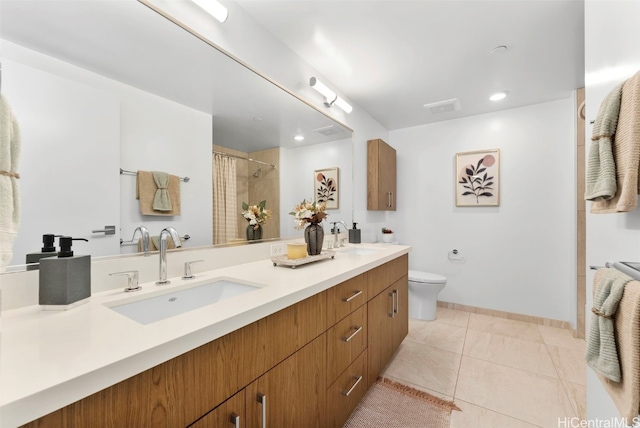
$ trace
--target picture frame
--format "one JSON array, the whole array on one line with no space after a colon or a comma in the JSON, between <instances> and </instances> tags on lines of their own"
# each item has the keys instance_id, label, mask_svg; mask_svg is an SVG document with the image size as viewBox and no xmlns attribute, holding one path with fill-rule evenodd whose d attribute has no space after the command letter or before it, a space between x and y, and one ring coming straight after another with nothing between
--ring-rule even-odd
<instances>
[{"instance_id":1,"label":"picture frame","mask_svg":"<svg viewBox=\"0 0 640 428\"><path fill-rule=\"evenodd\" d=\"M314 200L316 203L321 202L325 202L326 206L326 209L339 209L339 167L334 167L332 168L328 168L316 170L314 172Z\"/></svg>"},{"instance_id":2,"label":"picture frame","mask_svg":"<svg viewBox=\"0 0 640 428\"><path fill-rule=\"evenodd\" d=\"M500 206L500 149L489 149L483 150L456 153L455 194L455 198L456 206L461 207Z\"/></svg>"}]
</instances>

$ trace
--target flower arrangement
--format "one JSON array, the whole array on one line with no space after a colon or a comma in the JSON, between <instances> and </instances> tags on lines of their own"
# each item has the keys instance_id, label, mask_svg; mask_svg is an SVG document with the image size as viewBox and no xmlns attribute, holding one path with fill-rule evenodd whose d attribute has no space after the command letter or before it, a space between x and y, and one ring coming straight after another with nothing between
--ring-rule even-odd
<instances>
[{"instance_id":1,"label":"flower arrangement","mask_svg":"<svg viewBox=\"0 0 640 428\"><path fill-rule=\"evenodd\" d=\"M266 224L267 219L271 217L271 211L266 208L266 200L262 200L258 205L249 205L243 201L242 206L242 215L249 223L254 229L258 229L262 225Z\"/></svg>"},{"instance_id":2,"label":"flower arrangement","mask_svg":"<svg viewBox=\"0 0 640 428\"><path fill-rule=\"evenodd\" d=\"M328 215L325 211L327 205L323 202L313 202L304 200L295 206L294 211L290 212L289 214L294 216L296 224L295 228L299 230L304 228L306 223L317 224L323 221Z\"/></svg>"},{"instance_id":3,"label":"flower arrangement","mask_svg":"<svg viewBox=\"0 0 640 428\"><path fill-rule=\"evenodd\" d=\"M392 234L393 232L392 230L385 227L382 228L382 233L385 234Z\"/></svg>"}]
</instances>

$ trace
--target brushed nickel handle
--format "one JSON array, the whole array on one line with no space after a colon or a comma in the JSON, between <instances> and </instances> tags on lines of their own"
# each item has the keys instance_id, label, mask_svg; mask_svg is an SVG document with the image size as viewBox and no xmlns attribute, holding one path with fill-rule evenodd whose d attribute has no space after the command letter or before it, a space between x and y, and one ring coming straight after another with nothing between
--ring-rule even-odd
<instances>
[{"instance_id":1,"label":"brushed nickel handle","mask_svg":"<svg viewBox=\"0 0 640 428\"><path fill-rule=\"evenodd\" d=\"M399 292L397 289L393 291L393 292L395 296L394 311L395 315L396 314L398 313L399 297Z\"/></svg>"},{"instance_id":2,"label":"brushed nickel handle","mask_svg":"<svg viewBox=\"0 0 640 428\"><path fill-rule=\"evenodd\" d=\"M257 395L257 400L262 406L262 424L261 428L267 428L267 410L266 395L259 393Z\"/></svg>"},{"instance_id":3,"label":"brushed nickel handle","mask_svg":"<svg viewBox=\"0 0 640 428\"><path fill-rule=\"evenodd\" d=\"M343 391L343 395L348 397L357 386L360 382L362 380L363 376L359 376L357 377L353 377L357 380L355 382L348 391Z\"/></svg>"},{"instance_id":4,"label":"brushed nickel handle","mask_svg":"<svg viewBox=\"0 0 640 428\"><path fill-rule=\"evenodd\" d=\"M347 337L343 337L343 341L348 342L354 338L363 328L363 326L359 326L361 327L355 327L356 329L351 335Z\"/></svg>"},{"instance_id":5,"label":"brushed nickel handle","mask_svg":"<svg viewBox=\"0 0 640 428\"><path fill-rule=\"evenodd\" d=\"M393 192L390 192L390 208L394 207L393 206L394 200L393 196Z\"/></svg>"},{"instance_id":6,"label":"brushed nickel handle","mask_svg":"<svg viewBox=\"0 0 640 428\"><path fill-rule=\"evenodd\" d=\"M391 192L388 192L388 203L387 207L391 207L392 206L391 203Z\"/></svg>"},{"instance_id":7,"label":"brushed nickel handle","mask_svg":"<svg viewBox=\"0 0 640 428\"><path fill-rule=\"evenodd\" d=\"M230 422L234 427L235 428L240 428L240 416L234 413L231 413L230 418Z\"/></svg>"},{"instance_id":8,"label":"brushed nickel handle","mask_svg":"<svg viewBox=\"0 0 640 428\"><path fill-rule=\"evenodd\" d=\"M363 293L363 291L361 290L355 290L355 293L351 296L342 300L345 302L349 302L355 298Z\"/></svg>"},{"instance_id":9,"label":"brushed nickel handle","mask_svg":"<svg viewBox=\"0 0 640 428\"><path fill-rule=\"evenodd\" d=\"M395 316L395 294L394 292L390 292L389 295L390 298L391 296L391 310L389 314L389 317L394 318Z\"/></svg>"}]
</instances>

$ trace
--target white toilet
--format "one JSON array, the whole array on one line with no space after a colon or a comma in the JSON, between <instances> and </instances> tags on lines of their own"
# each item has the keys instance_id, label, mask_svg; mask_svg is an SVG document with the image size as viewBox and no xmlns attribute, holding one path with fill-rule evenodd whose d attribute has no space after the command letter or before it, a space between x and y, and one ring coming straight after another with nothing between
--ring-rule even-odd
<instances>
[{"instance_id":1,"label":"white toilet","mask_svg":"<svg viewBox=\"0 0 640 428\"><path fill-rule=\"evenodd\" d=\"M425 320L436 320L436 315L437 298L439 293L446 285L446 277L428 272L409 270L408 274L409 296L409 318Z\"/></svg>"}]
</instances>

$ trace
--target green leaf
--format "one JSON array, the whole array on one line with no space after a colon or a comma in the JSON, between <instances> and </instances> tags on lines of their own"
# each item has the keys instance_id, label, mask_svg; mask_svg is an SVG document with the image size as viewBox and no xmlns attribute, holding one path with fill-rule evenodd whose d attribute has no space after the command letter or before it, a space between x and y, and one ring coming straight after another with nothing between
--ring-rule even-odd
<instances>
[{"instance_id":1,"label":"green leaf","mask_svg":"<svg viewBox=\"0 0 640 428\"><path fill-rule=\"evenodd\" d=\"M246 211L246 209L247 211L249 207L247 203L243 202L242 203L242 209Z\"/></svg>"}]
</instances>

